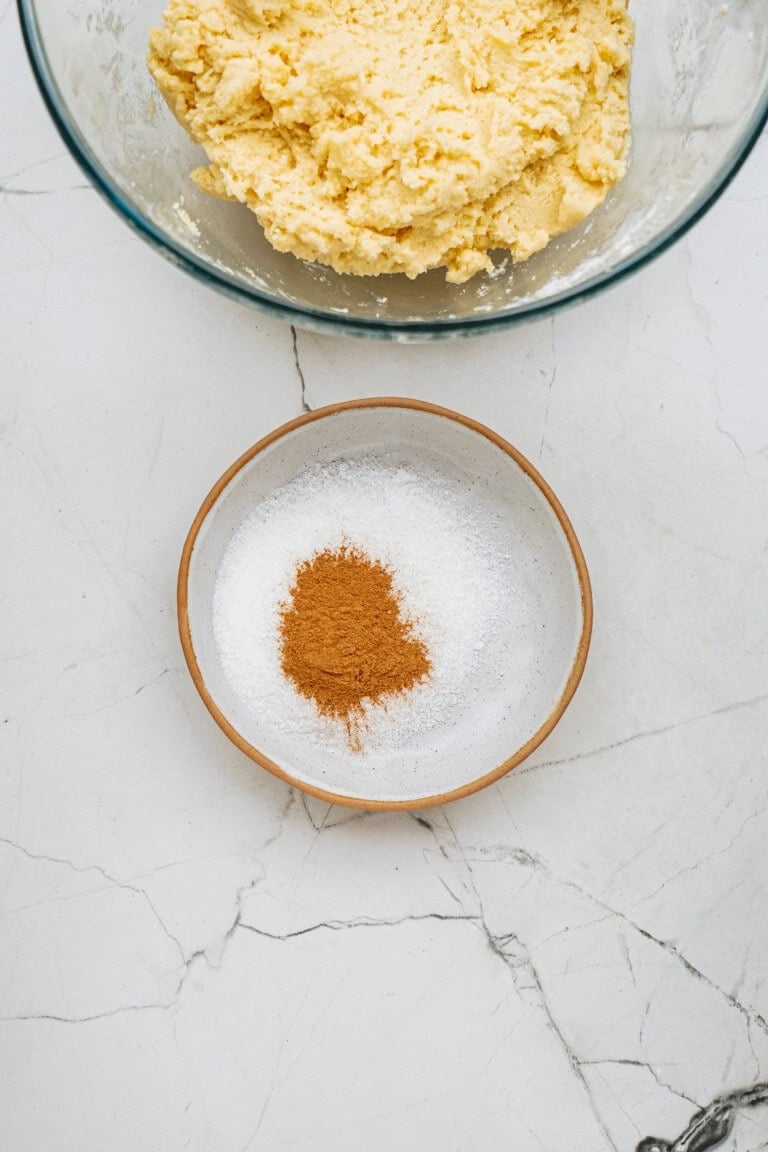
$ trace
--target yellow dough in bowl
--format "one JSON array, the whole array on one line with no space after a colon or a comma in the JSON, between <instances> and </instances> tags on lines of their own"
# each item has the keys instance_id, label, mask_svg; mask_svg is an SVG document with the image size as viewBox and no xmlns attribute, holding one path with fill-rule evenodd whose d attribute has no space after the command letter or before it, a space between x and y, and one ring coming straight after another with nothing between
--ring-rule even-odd
<instances>
[{"instance_id":1,"label":"yellow dough in bowl","mask_svg":"<svg viewBox=\"0 0 768 1152\"><path fill-rule=\"evenodd\" d=\"M508 249L514 261L524 260L586 217L624 174L629 132L628 90L632 26L624 0L170 0L161 29L151 31L149 68L176 116L206 152L211 165L193 174L205 190L242 202L254 211L274 248L354 274L404 273L411 278L430 268L445 267L448 281L461 283L491 265L489 249Z\"/></svg>"}]
</instances>

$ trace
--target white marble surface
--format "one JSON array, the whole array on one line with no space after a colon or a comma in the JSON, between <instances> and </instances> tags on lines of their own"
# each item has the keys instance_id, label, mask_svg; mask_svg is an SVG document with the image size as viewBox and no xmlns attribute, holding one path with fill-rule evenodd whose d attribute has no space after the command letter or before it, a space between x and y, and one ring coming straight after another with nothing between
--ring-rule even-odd
<instances>
[{"instance_id":1,"label":"white marble surface","mask_svg":"<svg viewBox=\"0 0 768 1152\"><path fill-rule=\"evenodd\" d=\"M768 1076L768 389L765 385L768 137L703 224L651 267L595 302L522 330L453 346L377 346L298 333L301 388L289 329L215 296L158 259L86 187L46 117L23 59L13 5L0 3L0 286L1 695L0 864L0 1150L10 1152L631 1152L641 1135L676 1135L696 1107L724 1089ZM585 680L562 724L530 761L498 785L464 802L418 816L359 815L302 798L246 761L210 722L184 670L173 615L176 562L188 524L209 484L242 449L303 406L382 392L418 396L461 409L495 427L539 463L571 513L591 565L596 601L595 637ZM756 1112L727 1147L768 1148L768 1120Z\"/></svg>"}]
</instances>

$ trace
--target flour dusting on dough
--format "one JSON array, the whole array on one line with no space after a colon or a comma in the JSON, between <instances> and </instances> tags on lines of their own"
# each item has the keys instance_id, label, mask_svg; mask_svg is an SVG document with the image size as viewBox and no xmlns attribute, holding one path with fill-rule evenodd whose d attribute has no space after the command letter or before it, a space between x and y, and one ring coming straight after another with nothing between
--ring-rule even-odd
<instances>
[{"instance_id":1,"label":"flour dusting on dough","mask_svg":"<svg viewBox=\"0 0 768 1152\"><path fill-rule=\"evenodd\" d=\"M492 271L489 249L508 249L514 262L525 259L586 217L624 174L629 130L628 89L632 25L622 0L317 0L170 0L162 27L151 33L148 66L178 119L207 152L210 165L194 173L198 184L210 193L241 201L254 211L274 248L354 274L404 273L411 278L433 267L445 267L448 281L462 283L480 270Z\"/></svg>"}]
</instances>

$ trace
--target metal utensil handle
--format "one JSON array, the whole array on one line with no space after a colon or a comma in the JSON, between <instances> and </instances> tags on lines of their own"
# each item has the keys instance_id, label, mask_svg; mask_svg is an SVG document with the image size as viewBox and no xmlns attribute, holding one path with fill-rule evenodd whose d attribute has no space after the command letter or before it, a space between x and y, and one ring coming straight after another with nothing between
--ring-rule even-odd
<instances>
[{"instance_id":1,"label":"metal utensil handle","mask_svg":"<svg viewBox=\"0 0 768 1152\"><path fill-rule=\"evenodd\" d=\"M707 1152L723 1142L732 1131L736 1111L740 1108L749 1107L768 1102L768 1084L763 1083L718 1097L710 1105L696 1113L683 1133L671 1143L662 1139L651 1137L646 1138L637 1145L636 1152Z\"/></svg>"}]
</instances>

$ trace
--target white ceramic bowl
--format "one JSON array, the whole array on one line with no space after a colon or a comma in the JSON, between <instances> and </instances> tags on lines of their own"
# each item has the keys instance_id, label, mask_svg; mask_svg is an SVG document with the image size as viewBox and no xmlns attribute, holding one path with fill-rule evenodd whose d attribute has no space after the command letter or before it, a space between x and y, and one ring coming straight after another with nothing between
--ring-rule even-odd
<instances>
[{"instance_id":1,"label":"white ceramic bowl","mask_svg":"<svg viewBox=\"0 0 768 1152\"><path fill-rule=\"evenodd\" d=\"M351 402L319 410L283 426L255 445L228 469L207 496L190 529L182 554L178 586L179 627L186 660L199 693L217 723L239 748L261 766L307 792L331 802L366 808L416 808L459 798L492 783L529 755L555 726L575 692L586 661L592 622L591 588L582 551L560 503L532 465L494 432L463 416L422 402L386 398ZM230 539L259 501L312 465L373 454L392 455L401 463L441 474L493 522L511 561L507 574L510 612L502 613L491 642L473 666L460 704L435 726L397 747L360 755L341 745L327 754L243 704L224 674L214 632L212 606L217 573ZM451 580L451 557L445 556L445 580Z\"/></svg>"}]
</instances>

